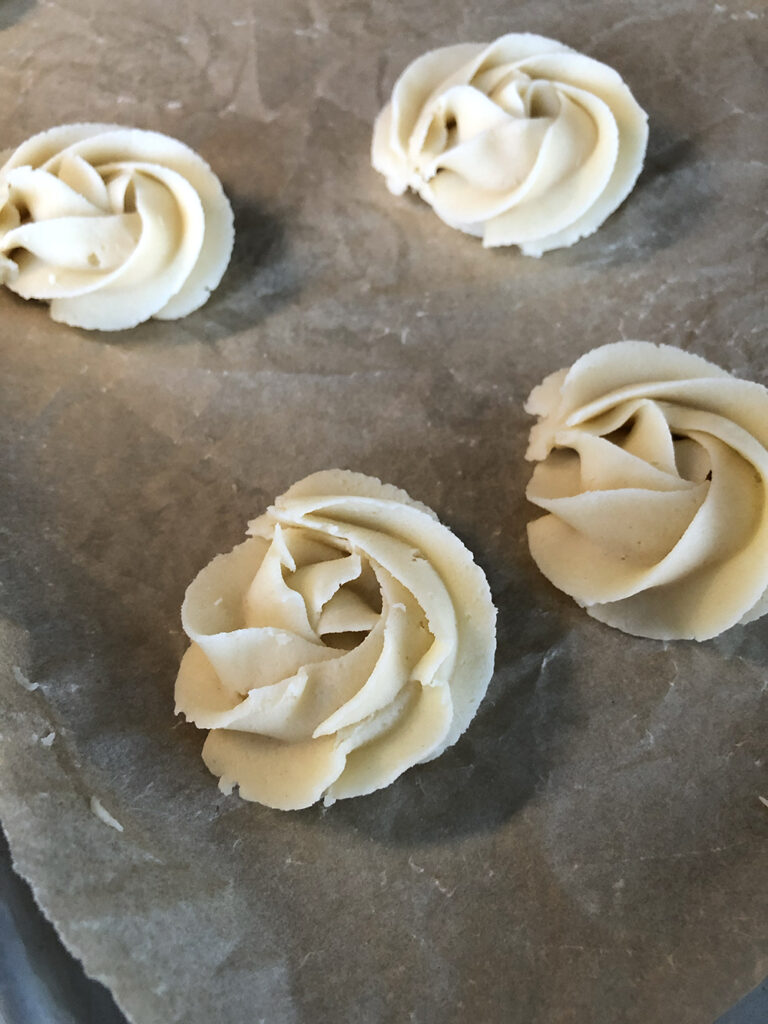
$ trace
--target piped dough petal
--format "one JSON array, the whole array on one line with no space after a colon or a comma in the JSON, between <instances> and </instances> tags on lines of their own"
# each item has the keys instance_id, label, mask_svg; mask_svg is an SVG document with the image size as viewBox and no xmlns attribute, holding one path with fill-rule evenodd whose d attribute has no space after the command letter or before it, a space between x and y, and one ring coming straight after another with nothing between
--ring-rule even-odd
<instances>
[{"instance_id":1,"label":"piped dough petal","mask_svg":"<svg viewBox=\"0 0 768 1024\"><path fill-rule=\"evenodd\" d=\"M221 729L210 732L203 746L202 757L210 772L219 778L219 787L226 794L237 784L241 797L280 810L296 810L308 807L320 800L344 769L346 756L336 737L323 737L290 743L253 734Z\"/></svg>"}]
</instances>

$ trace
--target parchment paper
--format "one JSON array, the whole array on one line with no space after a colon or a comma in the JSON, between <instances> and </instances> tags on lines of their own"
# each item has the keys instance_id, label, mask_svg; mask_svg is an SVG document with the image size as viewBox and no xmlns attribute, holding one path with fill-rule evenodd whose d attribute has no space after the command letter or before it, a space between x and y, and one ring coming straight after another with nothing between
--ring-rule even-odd
<instances>
[{"instance_id":1,"label":"parchment paper","mask_svg":"<svg viewBox=\"0 0 768 1024\"><path fill-rule=\"evenodd\" d=\"M595 623L539 576L527 553L523 400L540 378L595 346L627 337L669 342L765 383L766 8L762 0L433 3L428 0L176 0L120 4L5 0L0 6L0 148L14 146L38 129L74 120L116 121L166 131L195 147L218 171L235 206L238 236L232 267L206 308L181 322L149 324L121 335L85 334L50 322L44 307L0 294L3 566L0 653L0 813L16 862L66 942L137 1024L432 1022L637 1024L710 1021L768 973L765 742L768 641L766 619L701 645L636 640ZM430 504L473 550L488 573L501 615L497 672L477 719L454 749L374 796L289 815L221 796L199 757L203 734L173 717L172 686L185 641L178 620L183 591L200 567L241 540L246 522L296 478L337 464L375 474ZM535 261L451 232L416 198L393 199L368 163L371 122L407 61L435 45L493 38L511 29L552 35L618 68L651 118L647 166L631 199L590 240ZM90 812L92 795L124 827L120 834Z\"/></svg>"}]
</instances>

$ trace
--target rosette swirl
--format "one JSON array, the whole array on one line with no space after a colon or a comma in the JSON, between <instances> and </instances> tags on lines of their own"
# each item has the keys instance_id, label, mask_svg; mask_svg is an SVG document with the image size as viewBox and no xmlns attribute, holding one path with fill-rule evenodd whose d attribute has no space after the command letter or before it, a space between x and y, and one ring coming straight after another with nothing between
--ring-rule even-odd
<instances>
[{"instance_id":1,"label":"rosette swirl","mask_svg":"<svg viewBox=\"0 0 768 1024\"><path fill-rule=\"evenodd\" d=\"M56 127L31 138L12 153L0 170L0 282L24 298L49 301L52 319L84 329L115 330L132 327L148 318L177 319L200 307L220 281L229 261L234 240L233 213L220 183L205 161L183 143L156 132L99 124L74 124Z\"/></svg>"},{"instance_id":2,"label":"rosette swirl","mask_svg":"<svg viewBox=\"0 0 768 1024\"><path fill-rule=\"evenodd\" d=\"M332 470L312 475L291 487L266 513L249 524L249 540L211 562L189 586L182 610L182 624L192 643L182 661L176 684L176 708L199 727L211 729L203 747L203 759L226 793L237 783L242 797L284 810L369 793L389 784L410 766L436 757L464 732L485 692L492 672L495 643L495 613L485 576L463 544L426 508L403 491L361 474Z\"/></svg>"},{"instance_id":3,"label":"rosette swirl","mask_svg":"<svg viewBox=\"0 0 768 1024\"><path fill-rule=\"evenodd\" d=\"M531 554L545 576L599 620L634 635L660 639L709 639L737 623L749 622L768 612L768 390L759 384L734 377L707 360L669 346L633 341L604 346L584 355L570 369L553 374L532 392L525 409L540 418L531 432L527 458L538 462L527 490L527 498L548 513L528 526Z\"/></svg>"},{"instance_id":4,"label":"rosette swirl","mask_svg":"<svg viewBox=\"0 0 768 1024\"><path fill-rule=\"evenodd\" d=\"M489 44L463 44L430 51L414 61L397 80L391 99L376 120L372 148L373 167L386 176L389 189L399 195L409 187L419 193L446 224L482 238L485 246L518 245L524 254L538 256L549 250L570 245L596 230L630 192L642 167L647 141L647 118L620 77L613 69L553 40L530 34L508 34Z\"/></svg>"}]
</instances>

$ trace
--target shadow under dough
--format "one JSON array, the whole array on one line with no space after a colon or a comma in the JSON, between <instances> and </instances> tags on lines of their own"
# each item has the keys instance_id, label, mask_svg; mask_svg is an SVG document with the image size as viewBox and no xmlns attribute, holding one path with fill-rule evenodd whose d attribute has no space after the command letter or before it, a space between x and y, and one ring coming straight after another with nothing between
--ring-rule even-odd
<instances>
[{"instance_id":1,"label":"shadow under dough","mask_svg":"<svg viewBox=\"0 0 768 1024\"><path fill-rule=\"evenodd\" d=\"M563 632L557 616L543 615L529 600L522 575L495 596L499 614L497 668L477 715L458 742L434 761L410 769L391 786L363 798L338 802L322 824L357 830L386 845L409 846L494 831L525 805L549 770L569 723L568 700L562 680L568 678L567 666L561 656L556 678L545 670L545 658Z\"/></svg>"},{"instance_id":2,"label":"shadow under dough","mask_svg":"<svg viewBox=\"0 0 768 1024\"><path fill-rule=\"evenodd\" d=\"M634 242L635 255L654 253L668 248L691 234L703 218L712 216L712 207L716 199L712 192L705 167L698 158L698 148L692 137L652 117L649 144L644 167L633 190L620 208L625 218L625 229Z\"/></svg>"},{"instance_id":3,"label":"shadow under dough","mask_svg":"<svg viewBox=\"0 0 768 1024\"><path fill-rule=\"evenodd\" d=\"M294 301L300 290L302 275L292 259L288 248L284 221L261 204L250 200L230 196L234 215L235 239L231 260L220 284L198 315L206 321L205 333L208 340L215 341L234 333L255 327L275 311Z\"/></svg>"},{"instance_id":4,"label":"shadow under dough","mask_svg":"<svg viewBox=\"0 0 768 1024\"><path fill-rule=\"evenodd\" d=\"M35 8L36 4L35 0L0 0L0 31L9 28L21 20L31 11Z\"/></svg>"}]
</instances>

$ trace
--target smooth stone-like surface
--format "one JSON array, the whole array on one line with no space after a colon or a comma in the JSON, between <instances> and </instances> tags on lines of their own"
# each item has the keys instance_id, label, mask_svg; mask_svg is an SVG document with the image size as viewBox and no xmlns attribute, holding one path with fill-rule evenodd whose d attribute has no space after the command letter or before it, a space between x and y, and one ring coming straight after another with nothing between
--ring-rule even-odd
<instances>
[{"instance_id":1,"label":"smooth stone-like surface","mask_svg":"<svg viewBox=\"0 0 768 1024\"><path fill-rule=\"evenodd\" d=\"M42 128L85 118L150 127L183 140L210 162L234 203L238 238L229 272L204 309L177 323L154 323L117 335L85 334L51 322L44 308L0 293L0 518L4 532L0 597L0 813L15 860L66 943L138 1024L371 1022L577 1024L699 1024L723 1012L767 974L765 852L768 822L765 746L768 640L761 621L700 645L632 639L592 621L539 575L526 550L526 395L544 376L598 345L633 336L675 344L766 385L764 217L767 121L760 73L766 46L766 11L753 0L554 3L457 3L285 0L136 3L121 8L14 0L0 9L0 139L10 148ZM245 523L294 480L333 464L390 480L436 510L486 569L499 610L498 670L476 720L454 748L377 795L286 815L220 795L201 761L199 731L173 718L173 680L185 644L177 614L186 584L213 555L238 543ZM650 117L649 157L633 194L593 237L537 260L482 247L442 225L424 203L390 195L368 161L372 123L403 66L427 48L526 30L554 37L616 68ZM91 814L92 795L125 829L119 833Z\"/></svg>"}]
</instances>

